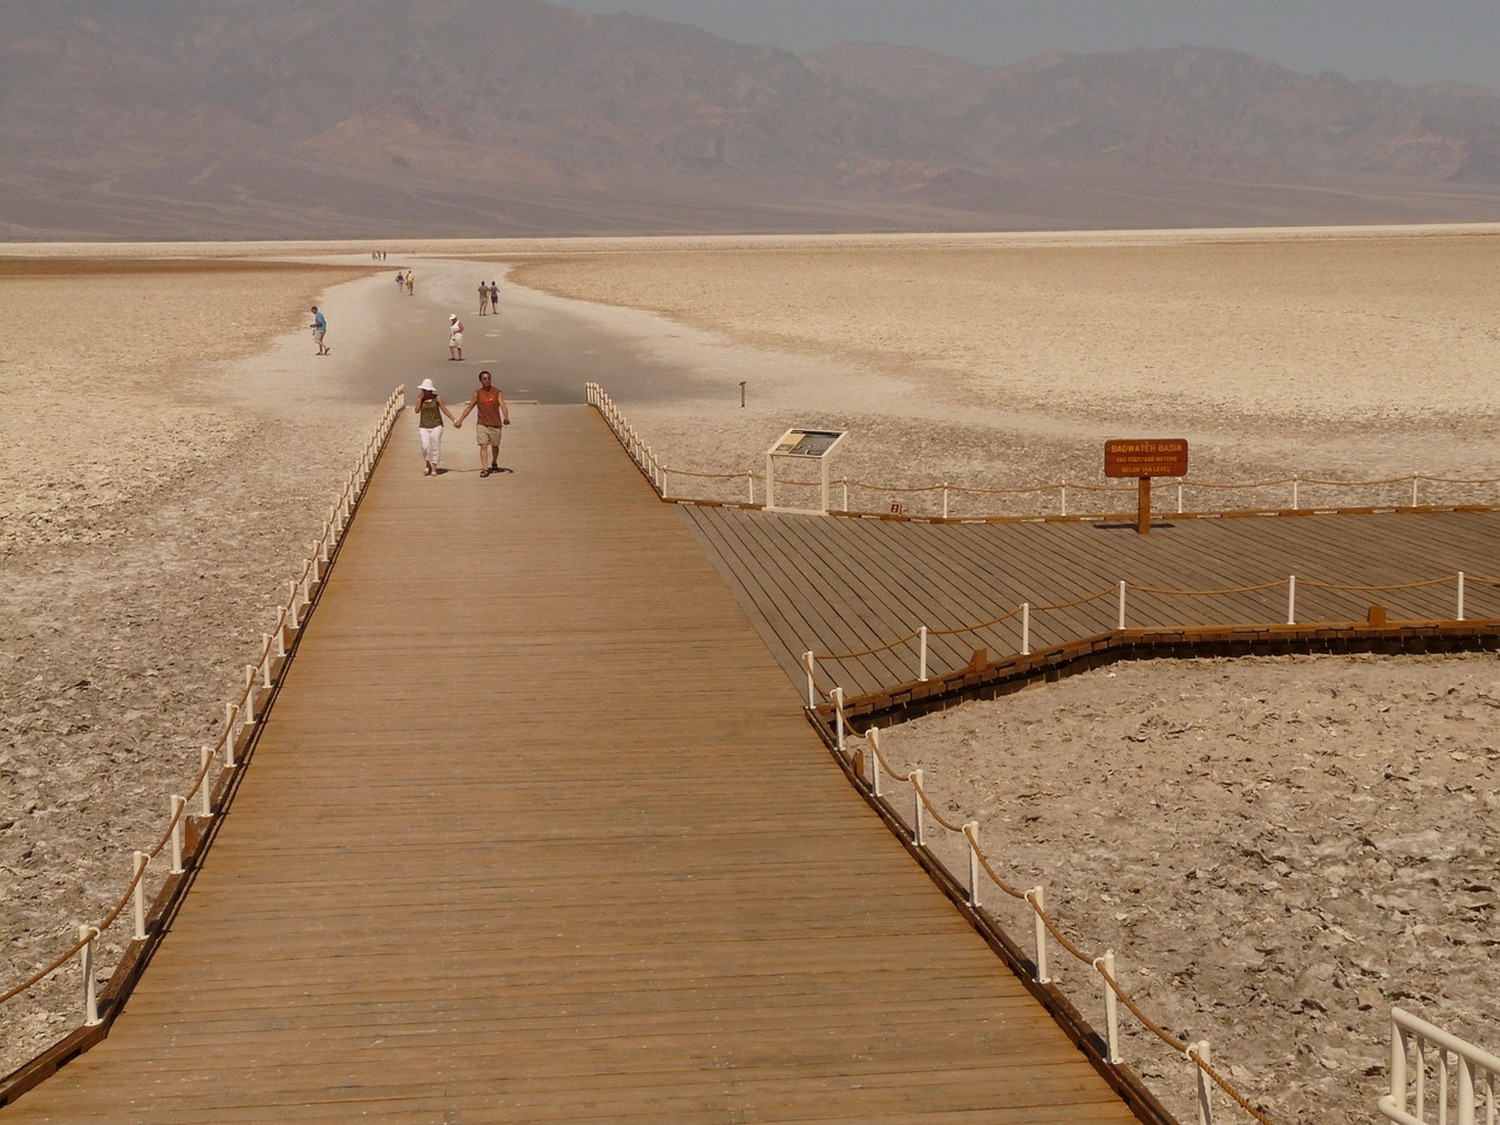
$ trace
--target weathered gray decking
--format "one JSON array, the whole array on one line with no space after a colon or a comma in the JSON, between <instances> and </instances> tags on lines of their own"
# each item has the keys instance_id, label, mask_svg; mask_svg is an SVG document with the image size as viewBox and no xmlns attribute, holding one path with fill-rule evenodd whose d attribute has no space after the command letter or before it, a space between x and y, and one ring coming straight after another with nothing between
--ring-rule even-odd
<instances>
[{"instance_id":1,"label":"weathered gray decking","mask_svg":"<svg viewBox=\"0 0 1500 1125\"><path fill-rule=\"evenodd\" d=\"M1119 1122L1133 1117L849 787L798 710L798 694L672 506L659 504L589 408L516 408L503 459L515 472L480 480L469 433L449 434L449 474L424 478L408 421L392 440L303 637L234 803L171 930L108 1039L4 1110L6 1121L536 1121ZM869 632L863 588L840 629L798 636L796 644L841 645ZM949 586L944 621L964 620L986 601ZM805 534L794 521L740 520L765 535ZM818 521L819 534L869 536L860 525ZM1126 550L1132 538L1063 528ZM920 562L906 589L934 584ZM746 555L769 561L775 552L750 543ZM950 529L912 528L923 543Z\"/></svg>"}]
</instances>

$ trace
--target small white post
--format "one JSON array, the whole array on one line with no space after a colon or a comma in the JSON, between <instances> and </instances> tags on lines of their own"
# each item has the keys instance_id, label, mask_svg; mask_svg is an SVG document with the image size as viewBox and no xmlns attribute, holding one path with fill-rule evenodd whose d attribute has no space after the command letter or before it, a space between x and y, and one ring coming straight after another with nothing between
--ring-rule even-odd
<instances>
[{"instance_id":1,"label":"small white post","mask_svg":"<svg viewBox=\"0 0 1500 1125\"><path fill-rule=\"evenodd\" d=\"M1118 1022L1118 998L1109 980L1115 979L1115 956L1113 950L1106 950L1102 957L1093 962L1096 971L1102 970L1102 974L1107 974L1108 980L1101 976L1104 986L1107 1038L1107 1061L1113 1065L1120 1065L1124 1061L1119 1051Z\"/></svg>"},{"instance_id":2,"label":"small white post","mask_svg":"<svg viewBox=\"0 0 1500 1125\"><path fill-rule=\"evenodd\" d=\"M942 518L947 519L949 515L949 485L946 480L942 486Z\"/></svg>"},{"instance_id":3,"label":"small white post","mask_svg":"<svg viewBox=\"0 0 1500 1125\"><path fill-rule=\"evenodd\" d=\"M1212 1125L1213 1117L1212 1105L1210 1096L1211 1090L1210 1081L1204 1068L1195 1064L1197 1088L1197 1117L1198 1125ZM1210 1043L1206 1040L1201 1040L1190 1048L1203 1063L1210 1063Z\"/></svg>"},{"instance_id":4,"label":"small white post","mask_svg":"<svg viewBox=\"0 0 1500 1125\"><path fill-rule=\"evenodd\" d=\"M807 675L807 705L810 709L816 706L815 667L815 659L813 651L809 650L803 653L803 661Z\"/></svg>"},{"instance_id":5,"label":"small white post","mask_svg":"<svg viewBox=\"0 0 1500 1125\"><path fill-rule=\"evenodd\" d=\"M870 759L872 792L877 798L881 796L881 766L879 756L879 733L877 728L871 727L868 731L866 737L871 749Z\"/></svg>"},{"instance_id":6,"label":"small white post","mask_svg":"<svg viewBox=\"0 0 1500 1125\"><path fill-rule=\"evenodd\" d=\"M225 749L225 763L227 768L235 768L237 764L235 758L235 721L238 710L231 704L225 703L225 731L223 740Z\"/></svg>"},{"instance_id":7,"label":"small white post","mask_svg":"<svg viewBox=\"0 0 1500 1125\"><path fill-rule=\"evenodd\" d=\"M843 710L843 688L835 686L831 694L835 717L836 748L841 757L845 754L845 728Z\"/></svg>"},{"instance_id":8,"label":"small white post","mask_svg":"<svg viewBox=\"0 0 1500 1125\"><path fill-rule=\"evenodd\" d=\"M1292 510L1300 510L1299 495L1299 480L1295 475L1292 479Z\"/></svg>"},{"instance_id":9,"label":"small white post","mask_svg":"<svg viewBox=\"0 0 1500 1125\"><path fill-rule=\"evenodd\" d=\"M1182 514L1184 510L1183 505L1183 484L1179 481L1177 485L1177 513Z\"/></svg>"},{"instance_id":10,"label":"small white post","mask_svg":"<svg viewBox=\"0 0 1500 1125\"><path fill-rule=\"evenodd\" d=\"M276 659L285 659L287 652L285 645L285 609L283 606L279 611L274 635L276 642Z\"/></svg>"},{"instance_id":11,"label":"small white post","mask_svg":"<svg viewBox=\"0 0 1500 1125\"><path fill-rule=\"evenodd\" d=\"M200 752L200 767L202 774L199 785L200 799L200 815L207 818L212 816L211 797L211 779L208 771L208 767L213 751L209 746L202 746Z\"/></svg>"},{"instance_id":12,"label":"small white post","mask_svg":"<svg viewBox=\"0 0 1500 1125\"><path fill-rule=\"evenodd\" d=\"M1289 575L1288 584L1287 618L1286 623L1291 626L1296 623L1296 582L1295 575Z\"/></svg>"},{"instance_id":13,"label":"small white post","mask_svg":"<svg viewBox=\"0 0 1500 1125\"><path fill-rule=\"evenodd\" d=\"M1414 473L1411 479L1411 506L1415 508L1418 504L1418 485L1419 477Z\"/></svg>"},{"instance_id":14,"label":"small white post","mask_svg":"<svg viewBox=\"0 0 1500 1125\"><path fill-rule=\"evenodd\" d=\"M263 646L265 654L261 662L262 687L269 690L272 686L271 665L272 661L271 652L271 635L263 635Z\"/></svg>"},{"instance_id":15,"label":"small white post","mask_svg":"<svg viewBox=\"0 0 1500 1125\"><path fill-rule=\"evenodd\" d=\"M1030 645L1030 606L1028 602L1022 604L1022 626L1021 655L1029 655L1031 650Z\"/></svg>"},{"instance_id":16,"label":"small white post","mask_svg":"<svg viewBox=\"0 0 1500 1125\"><path fill-rule=\"evenodd\" d=\"M1465 575L1463 571L1457 571L1457 597L1456 620L1461 621L1465 620Z\"/></svg>"},{"instance_id":17,"label":"small white post","mask_svg":"<svg viewBox=\"0 0 1500 1125\"><path fill-rule=\"evenodd\" d=\"M84 981L85 1026L97 1026L102 1022L99 1015L94 974L95 941L99 934L98 930L88 925L79 925L79 936L84 943L80 951L82 972Z\"/></svg>"},{"instance_id":18,"label":"small white post","mask_svg":"<svg viewBox=\"0 0 1500 1125\"><path fill-rule=\"evenodd\" d=\"M919 682L928 682L928 628L924 625L919 628Z\"/></svg>"},{"instance_id":19,"label":"small white post","mask_svg":"<svg viewBox=\"0 0 1500 1125\"><path fill-rule=\"evenodd\" d=\"M1065 516L1068 514L1067 509L1067 503L1066 484L1060 487L1060 515Z\"/></svg>"},{"instance_id":20,"label":"small white post","mask_svg":"<svg viewBox=\"0 0 1500 1125\"><path fill-rule=\"evenodd\" d=\"M183 834L184 830L182 812L185 807L186 799L178 795L171 795L170 802L172 825L171 841L172 845L172 859L171 874L180 874L184 873L183 860Z\"/></svg>"},{"instance_id":21,"label":"small white post","mask_svg":"<svg viewBox=\"0 0 1500 1125\"><path fill-rule=\"evenodd\" d=\"M980 867L978 845L979 824L977 819L964 823L963 830L969 846L969 871L968 902L971 907L976 908L980 906L979 881Z\"/></svg>"},{"instance_id":22,"label":"small white post","mask_svg":"<svg viewBox=\"0 0 1500 1125\"><path fill-rule=\"evenodd\" d=\"M748 498L749 504L753 507L755 503L755 482L754 474L747 471L746 475L748 484L749 494Z\"/></svg>"},{"instance_id":23,"label":"small white post","mask_svg":"<svg viewBox=\"0 0 1500 1125\"><path fill-rule=\"evenodd\" d=\"M849 500L848 477L844 476L841 480L842 492L842 511L849 512Z\"/></svg>"},{"instance_id":24,"label":"small white post","mask_svg":"<svg viewBox=\"0 0 1500 1125\"><path fill-rule=\"evenodd\" d=\"M1117 629L1124 630L1126 626L1126 580L1119 580L1118 590Z\"/></svg>"},{"instance_id":25,"label":"small white post","mask_svg":"<svg viewBox=\"0 0 1500 1125\"><path fill-rule=\"evenodd\" d=\"M247 685L243 715L243 721L245 726L253 725L256 721L255 699L256 689L254 682L254 673L255 669L251 666L246 666L247 678Z\"/></svg>"},{"instance_id":26,"label":"small white post","mask_svg":"<svg viewBox=\"0 0 1500 1125\"><path fill-rule=\"evenodd\" d=\"M145 906L144 873L149 861L147 854L138 850L134 854L134 869L135 883L133 895L134 903L134 940L142 940L146 937L145 922Z\"/></svg>"},{"instance_id":27,"label":"small white post","mask_svg":"<svg viewBox=\"0 0 1500 1125\"><path fill-rule=\"evenodd\" d=\"M923 778L923 771L919 769L911 772L908 777L913 786L914 807L913 830L913 837L915 844L919 847L925 847L925 830L924 809L921 790Z\"/></svg>"},{"instance_id":28,"label":"small white post","mask_svg":"<svg viewBox=\"0 0 1500 1125\"><path fill-rule=\"evenodd\" d=\"M1044 909L1044 894L1042 885L1038 885L1029 891L1026 897L1033 907L1035 916L1035 981L1042 984L1051 983L1047 970L1046 928L1042 916Z\"/></svg>"}]
</instances>

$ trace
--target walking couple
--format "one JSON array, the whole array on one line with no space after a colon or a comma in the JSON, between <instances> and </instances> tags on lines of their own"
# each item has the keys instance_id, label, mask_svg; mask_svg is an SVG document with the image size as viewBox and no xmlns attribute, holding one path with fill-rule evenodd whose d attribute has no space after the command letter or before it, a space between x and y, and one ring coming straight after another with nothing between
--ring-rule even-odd
<instances>
[{"instance_id":1,"label":"walking couple","mask_svg":"<svg viewBox=\"0 0 1500 1125\"><path fill-rule=\"evenodd\" d=\"M508 409L502 392L492 385L492 375L487 369L478 375L479 385L459 416L455 418L437 392L432 380L425 378L419 386L420 398L413 408L418 417L419 437L426 475L440 474L440 457L444 414L459 430L470 412L477 409L476 432L481 469L480 476L486 477L499 470L498 455L503 426L510 425Z\"/></svg>"}]
</instances>

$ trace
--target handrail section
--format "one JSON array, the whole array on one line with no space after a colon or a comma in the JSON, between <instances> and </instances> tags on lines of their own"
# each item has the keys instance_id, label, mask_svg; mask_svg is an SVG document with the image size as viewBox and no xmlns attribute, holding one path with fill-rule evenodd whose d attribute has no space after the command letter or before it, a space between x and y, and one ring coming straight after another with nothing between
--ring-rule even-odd
<instances>
[{"instance_id":1,"label":"handrail section","mask_svg":"<svg viewBox=\"0 0 1500 1125\"><path fill-rule=\"evenodd\" d=\"M331 510L299 576L288 582L288 600L279 608L273 632L263 635L258 661L245 667L245 684L236 703L225 703L225 722L215 745L201 747L200 767L183 794L170 795L168 825L149 849L134 852L132 875L118 901L98 923L80 925L78 939L45 965L0 992L0 1006L29 992L77 958L81 966L83 1022L79 1028L0 1081L0 1108L102 1037L134 983L150 947L159 939L163 922L185 887L184 879L206 842L215 817L225 811L267 708L279 686L295 644L310 615L326 576L404 403L404 387L397 387L387 399L381 416ZM133 932L102 996L97 990L98 941L129 909ZM170 848L170 866L166 881L149 911L145 899L145 879L149 866Z\"/></svg>"}]
</instances>

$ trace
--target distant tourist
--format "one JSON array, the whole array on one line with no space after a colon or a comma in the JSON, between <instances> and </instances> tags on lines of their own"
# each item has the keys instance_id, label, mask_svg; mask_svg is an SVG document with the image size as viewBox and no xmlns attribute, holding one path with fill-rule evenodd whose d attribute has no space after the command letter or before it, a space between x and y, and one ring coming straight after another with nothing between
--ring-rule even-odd
<instances>
[{"instance_id":1,"label":"distant tourist","mask_svg":"<svg viewBox=\"0 0 1500 1125\"><path fill-rule=\"evenodd\" d=\"M479 315L486 315L488 311L489 301L489 291L487 283L481 281L478 288L479 294Z\"/></svg>"},{"instance_id":2,"label":"distant tourist","mask_svg":"<svg viewBox=\"0 0 1500 1125\"><path fill-rule=\"evenodd\" d=\"M490 281L488 290L491 307L491 312L498 316L498 302L499 292L497 283L494 281Z\"/></svg>"},{"instance_id":3,"label":"distant tourist","mask_svg":"<svg viewBox=\"0 0 1500 1125\"><path fill-rule=\"evenodd\" d=\"M395 279L399 292L405 289L405 272L398 270Z\"/></svg>"},{"instance_id":4,"label":"distant tourist","mask_svg":"<svg viewBox=\"0 0 1500 1125\"><path fill-rule=\"evenodd\" d=\"M481 467L480 476L486 477L499 470L498 455L502 432L502 427L510 424L508 409L501 390L492 386L492 377L488 369L480 372L478 377L480 385L455 421L455 428L460 429L465 418L477 407L476 434Z\"/></svg>"},{"instance_id":5,"label":"distant tourist","mask_svg":"<svg viewBox=\"0 0 1500 1125\"><path fill-rule=\"evenodd\" d=\"M313 315L312 334L318 349L316 355L327 355L330 351L325 341L327 326L326 319L317 306L312 306L310 310Z\"/></svg>"},{"instance_id":6,"label":"distant tourist","mask_svg":"<svg viewBox=\"0 0 1500 1125\"><path fill-rule=\"evenodd\" d=\"M406 291L408 296L414 295L414 270L408 269L406 273L405 284Z\"/></svg>"},{"instance_id":7,"label":"distant tourist","mask_svg":"<svg viewBox=\"0 0 1500 1125\"><path fill-rule=\"evenodd\" d=\"M436 391L433 381L428 377L419 385L420 399L412 408L418 416L419 440L424 463L424 475L434 475L440 473L440 462L443 425L442 416L446 415L451 420L455 419Z\"/></svg>"},{"instance_id":8,"label":"distant tourist","mask_svg":"<svg viewBox=\"0 0 1500 1125\"><path fill-rule=\"evenodd\" d=\"M456 314L450 314L449 327L450 334L449 338L450 360L455 361L461 361L464 327L463 323Z\"/></svg>"}]
</instances>

